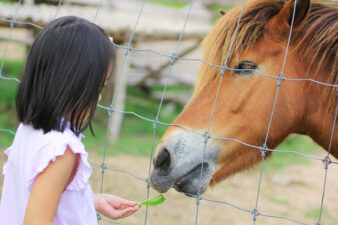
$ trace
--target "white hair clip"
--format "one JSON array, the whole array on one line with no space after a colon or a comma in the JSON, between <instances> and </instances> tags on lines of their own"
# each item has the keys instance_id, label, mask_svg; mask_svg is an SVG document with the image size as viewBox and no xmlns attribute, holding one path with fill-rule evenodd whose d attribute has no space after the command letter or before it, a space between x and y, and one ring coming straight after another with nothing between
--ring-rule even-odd
<instances>
[{"instance_id":1,"label":"white hair clip","mask_svg":"<svg viewBox=\"0 0 338 225\"><path fill-rule=\"evenodd\" d=\"M114 42L113 41L113 37L109 37L110 40L113 44Z\"/></svg>"}]
</instances>

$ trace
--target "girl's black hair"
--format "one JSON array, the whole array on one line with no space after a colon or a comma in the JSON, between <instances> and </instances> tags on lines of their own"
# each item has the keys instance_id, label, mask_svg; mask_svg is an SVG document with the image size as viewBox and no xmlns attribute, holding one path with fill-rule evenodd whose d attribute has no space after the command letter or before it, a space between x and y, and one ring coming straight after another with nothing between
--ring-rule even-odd
<instances>
[{"instance_id":1,"label":"girl's black hair","mask_svg":"<svg viewBox=\"0 0 338 225\"><path fill-rule=\"evenodd\" d=\"M59 18L53 21L40 32L31 48L26 64L23 76L17 92L16 101L16 109L19 122L26 124L31 124L36 129L42 129L45 133L52 130L63 131L66 127L69 120L73 132L78 135L86 129L90 125L93 118L100 94L109 73L112 69L114 65L115 55L113 45L102 29L96 25L84 19L73 16L69 16ZM87 121L84 122L87 115Z\"/></svg>"}]
</instances>

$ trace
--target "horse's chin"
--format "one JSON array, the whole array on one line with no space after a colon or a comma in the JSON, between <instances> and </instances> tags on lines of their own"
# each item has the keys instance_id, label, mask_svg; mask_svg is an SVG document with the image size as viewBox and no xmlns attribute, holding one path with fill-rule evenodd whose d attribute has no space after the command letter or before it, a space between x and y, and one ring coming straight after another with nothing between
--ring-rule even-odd
<instances>
[{"instance_id":1,"label":"horse's chin","mask_svg":"<svg viewBox=\"0 0 338 225\"><path fill-rule=\"evenodd\" d=\"M211 180L212 174L215 170L214 162L208 162L200 163L195 166L192 166L190 170L186 170L189 172L183 173L184 169L180 169L172 173L167 176L160 176L154 171L152 175L150 181L151 186L156 190L161 193L167 192L172 186L176 191L181 192L191 197L195 195L201 194L205 192L208 188L210 180Z\"/></svg>"},{"instance_id":2,"label":"horse's chin","mask_svg":"<svg viewBox=\"0 0 338 225\"><path fill-rule=\"evenodd\" d=\"M173 186L178 192L182 192L188 196L200 194L204 193L207 190L209 182L211 178L211 174L212 172L208 163L201 163L189 172L176 182Z\"/></svg>"}]
</instances>

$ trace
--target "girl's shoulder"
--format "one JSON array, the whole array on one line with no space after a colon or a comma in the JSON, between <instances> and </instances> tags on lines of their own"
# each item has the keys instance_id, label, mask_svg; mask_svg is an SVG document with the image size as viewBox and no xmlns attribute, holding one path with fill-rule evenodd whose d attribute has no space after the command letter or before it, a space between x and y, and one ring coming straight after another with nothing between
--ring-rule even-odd
<instances>
[{"instance_id":1,"label":"girl's shoulder","mask_svg":"<svg viewBox=\"0 0 338 225\"><path fill-rule=\"evenodd\" d=\"M41 130L35 129L30 125L20 124L16 133L12 146L6 150L6 153L12 161L17 161L18 164L21 159L25 159L26 169L27 187L31 189L38 175L48 166L51 161L55 161L58 156L63 156L68 147L74 153L79 155L79 165L76 176L74 178L73 182L70 183L67 188L69 190L80 190L85 187L91 174L91 168L88 162L88 155L82 142L81 141L82 135L76 136L68 126L63 132L57 131L52 131L45 133ZM6 167L4 167L4 172L6 172Z\"/></svg>"},{"instance_id":2,"label":"girl's shoulder","mask_svg":"<svg viewBox=\"0 0 338 225\"><path fill-rule=\"evenodd\" d=\"M18 128L13 144L17 142L24 143L32 149L32 148L38 151L43 149L60 146L62 147L67 145L74 151L81 152L85 151L84 146L81 140L84 136L81 134L78 136L67 126L63 132L54 130L44 133L42 129L34 129L32 125L26 125L21 123Z\"/></svg>"}]
</instances>

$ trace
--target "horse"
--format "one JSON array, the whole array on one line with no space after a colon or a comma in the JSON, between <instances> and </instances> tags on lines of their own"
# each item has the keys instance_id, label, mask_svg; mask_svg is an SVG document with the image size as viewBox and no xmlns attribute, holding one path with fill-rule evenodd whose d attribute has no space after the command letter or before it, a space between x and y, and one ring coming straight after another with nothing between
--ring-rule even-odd
<instances>
[{"instance_id":1,"label":"horse","mask_svg":"<svg viewBox=\"0 0 338 225\"><path fill-rule=\"evenodd\" d=\"M337 107L337 91L338 9L320 3L307 0L254 0L245 4L244 10L239 6L222 15L203 42L204 52L193 94L191 98L163 136L156 148L153 160L154 167L149 181L153 188L162 193L173 187L178 191L190 195L202 193L212 186L232 175L252 167L257 163L269 157L274 149L292 133L307 135L329 152L333 157L338 158L338 128L335 118ZM292 30L290 40L289 35L291 26ZM333 128L337 131L331 135Z\"/></svg>"}]
</instances>

